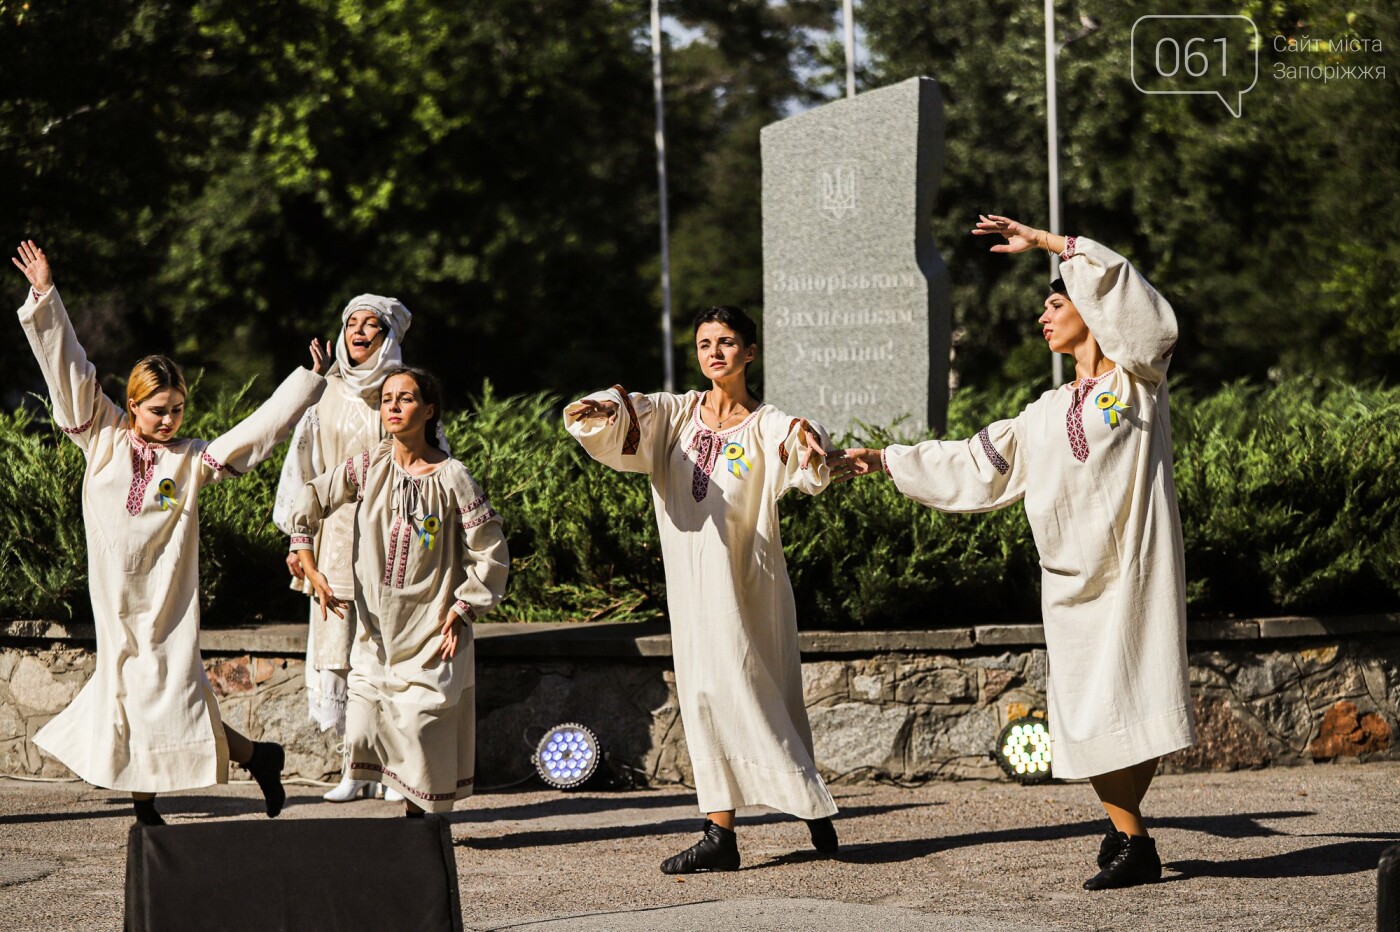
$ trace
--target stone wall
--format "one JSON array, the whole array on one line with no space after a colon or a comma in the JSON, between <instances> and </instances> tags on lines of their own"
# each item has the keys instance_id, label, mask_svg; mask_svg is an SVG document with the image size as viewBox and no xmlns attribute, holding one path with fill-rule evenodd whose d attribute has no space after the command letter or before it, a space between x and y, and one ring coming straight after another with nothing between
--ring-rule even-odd
<instances>
[{"instance_id":1,"label":"stone wall","mask_svg":"<svg viewBox=\"0 0 1400 932\"><path fill-rule=\"evenodd\" d=\"M803 633L803 683L819 764L828 778L841 782L1000 777L988 754L1007 720L1044 708L1046 664L1038 627L1018 626L943 632ZM1166 759L1166 768L1179 771L1304 764L1344 758L1393 759L1392 735L1400 719L1400 619L1390 615L1365 624L1299 619L1291 628L1251 621L1198 629L1190 659L1199 744ZM606 625L579 626L482 625L477 633L478 785L500 786L530 777L532 747L547 726L573 719L594 728L615 760L659 781L692 782L664 627ZM288 749L287 775L333 780L340 770L336 742L307 719L297 630L269 628L252 631L205 632L205 665L228 723L256 739L281 741ZM0 774L66 776L68 771L33 746L33 733L72 699L94 668L88 632L13 626L0 643Z\"/></svg>"}]
</instances>

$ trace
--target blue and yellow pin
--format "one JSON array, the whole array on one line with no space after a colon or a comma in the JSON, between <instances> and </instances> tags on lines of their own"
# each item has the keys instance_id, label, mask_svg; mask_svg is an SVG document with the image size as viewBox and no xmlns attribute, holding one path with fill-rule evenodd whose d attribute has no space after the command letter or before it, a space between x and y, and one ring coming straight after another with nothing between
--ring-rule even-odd
<instances>
[{"instance_id":1,"label":"blue and yellow pin","mask_svg":"<svg viewBox=\"0 0 1400 932\"><path fill-rule=\"evenodd\" d=\"M436 536L441 529L441 521L436 515L430 514L423 519L419 533L420 544L427 549L433 550Z\"/></svg>"},{"instance_id":2,"label":"blue and yellow pin","mask_svg":"<svg viewBox=\"0 0 1400 932\"><path fill-rule=\"evenodd\" d=\"M180 506L180 502L174 497L177 491L177 486L171 478L164 478L157 484L157 501L163 511Z\"/></svg>"},{"instance_id":3,"label":"blue and yellow pin","mask_svg":"<svg viewBox=\"0 0 1400 932\"><path fill-rule=\"evenodd\" d=\"M1096 397L1096 406L1104 413L1104 422L1114 429L1121 424L1120 412L1126 409L1128 405L1120 403L1115 394L1111 392L1104 392Z\"/></svg>"},{"instance_id":4,"label":"blue and yellow pin","mask_svg":"<svg viewBox=\"0 0 1400 932\"><path fill-rule=\"evenodd\" d=\"M724 448L723 452L727 462L728 468L735 477L742 477L742 472L752 468L751 464L745 455L745 451L742 445L736 442L730 442Z\"/></svg>"}]
</instances>

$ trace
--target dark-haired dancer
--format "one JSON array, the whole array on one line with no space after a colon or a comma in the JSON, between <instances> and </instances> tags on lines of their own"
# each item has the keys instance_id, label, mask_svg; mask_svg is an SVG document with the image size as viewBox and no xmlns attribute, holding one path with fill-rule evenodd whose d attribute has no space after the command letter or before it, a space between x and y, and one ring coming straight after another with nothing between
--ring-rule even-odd
<instances>
[{"instance_id":1,"label":"dark-haired dancer","mask_svg":"<svg viewBox=\"0 0 1400 932\"><path fill-rule=\"evenodd\" d=\"M294 431L279 481L272 519L282 531L291 535L290 512L307 482L352 454L375 448L386 437L379 413L381 387L388 373L402 367L402 345L413 316L399 299L364 293L351 299L342 311L342 328L335 344L335 363L327 374L327 389L319 402L307 411ZM321 611L316 591L305 577L296 550L286 555L293 588L311 597L305 677L310 717L324 731L332 730L343 738L348 697L347 680L356 622L352 602L343 617ZM349 595L353 586L353 509L346 508L327 518L312 542L319 569L334 590ZM351 801L373 785L345 774L339 784L322 797L330 802ZM439 435L438 446L450 453L444 438ZM385 796L398 799L391 790Z\"/></svg>"},{"instance_id":2,"label":"dark-haired dancer","mask_svg":"<svg viewBox=\"0 0 1400 932\"><path fill-rule=\"evenodd\" d=\"M902 493L930 507L953 512L987 512L1023 499L1042 565L1042 606L1050 673L1047 691L1055 775L1090 779L1113 825L1101 843L1096 874L1083 884L1092 891L1159 880L1162 865L1139 810L1161 756L1194 743L1187 661L1182 537L1172 473L1172 450L1166 374L1179 332L1171 306L1125 259L1096 242L1037 231L1001 216L982 217L974 233L1006 238L993 252L1016 253L1039 247L1062 255L1063 280L1054 282L1040 319L1050 349L1075 357L1076 381L1048 392L1012 419L994 422L969 441L934 441L882 450L852 449L831 457L837 481L886 470Z\"/></svg>"},{"instance_id":3,"label":"dark-haired dancer","mask_svg":"<svg viewBox=\"0 0 1400 932\"><path fill-rule=\"evenodd\" d=\"M346 735L349 777L386 784L405 796L406 815L450 811L455 801L473 793L475 752L474 649L471 623L499 603L506 588L509 558L499 516L464 466L436 446L441 405L436 380L421 369L398 369L383 381L379 413L391 439L334 467L307 484L291 511L292 541L324 610L342 614L351 598L358 621L350 662ZM356 503L354 526L355 582L352 593L335 591L318 568L312 541L323 520L340 506Z\"/></svg>"},{"instance_id":4,"label":"dark-haired dancer","mask_svg":"<svg viewBox=\"0 0 1400 932\"><path fill-rule=\"evenodd\" d=\"M30 241L20 246L17 264L32 286L19 317L49 387L55 421L86 457L82 495L90 590L97 637L96 671L71 704L36 734L34 741L86 781L100 787L132 792L139 822L164 824L154 807L154 794L227 782L227 760L239 762L253 774L265 794L268 816L278 815L286 797L280 781L284 750L278 744L253 742L224 724L199 654L198 493L204 485L241 474L264 459L324 390L322 350L316 340L311 341L312 370L296 370L256 412L213 441L176 438L186 405L186 384L177 367L163 356L146 357L131 371L124 410L103 394L56 291L45 254Z\"/></svg>"},{"instance_id":5,"label":"dark-haired dancer","mask_svg":"<svg viewBox=\"0 0 1400 932\"><path fill-rule=\"evenodd\" d=\"M707 392L630 394L619 386L590 396L565 408L565 425L593 458L619 471L649 473L665 568L677 692L701 810L708 815L701 841L661 864L665 873L738 869L740 860L734 828L735 808L763 804L807 820L817 850L835 852L838 840L830 818L838 810L815 766L811 733L803 699L794 602L779 534L778 498L793 488L814 495L830 483L824 451L829 442L822 428L763 404L746 387L746 369L758 353L756 326L738 307L712 307L698 314L694 323L697 360L712 384Z\"/></svg>"}]
</instances>

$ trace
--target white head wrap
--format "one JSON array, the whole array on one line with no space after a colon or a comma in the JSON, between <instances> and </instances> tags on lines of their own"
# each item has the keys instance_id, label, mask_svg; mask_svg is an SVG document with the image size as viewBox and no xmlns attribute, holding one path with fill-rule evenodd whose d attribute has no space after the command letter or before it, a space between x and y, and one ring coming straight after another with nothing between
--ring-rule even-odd
<instances>
[{"instance_id":1,"label":"white head wrap","mask_svg":"<svg viewBox=\"0 0 1400 932\"><path fill-rule=\"evenodd\" d=\"M331 373L342 379L350 390L358 394L378 393L385 374L403 365L401 345L404 335L411 325L412 314L398 299L365 293L353 298L342 311L342 326L335 344L336 364ZM346 325L352 314L360 310L372 310L385 328L379 354L356 366L351 363L346 342Z\"/></svg>"}]
</instances>

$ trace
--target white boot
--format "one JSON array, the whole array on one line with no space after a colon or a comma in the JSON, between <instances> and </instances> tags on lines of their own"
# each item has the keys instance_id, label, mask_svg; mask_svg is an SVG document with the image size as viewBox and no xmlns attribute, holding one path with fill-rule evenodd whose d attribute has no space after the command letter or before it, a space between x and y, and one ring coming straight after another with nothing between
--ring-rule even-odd
<instances>
[{"instance_id":1,"label":"white boot","mask_svg":"<svg viewBox=\"0 0 1400 932\"><path fill-rule=\"evenodd\" d=\"M405 801L406 797L391 787L386 785L384 788L384 800L391 802L400 802Z\"/></svg>"},{"instance_id":2,"label":"white boot","mask_svg":"<svg viewBox=\"0 0 1400 932\"><path fill-rule=\"evenodd\" d=\"M323 795L324 800L332 802L347 802L368 794L370 785L368 781L355 779L347 775L342 778L338 785Z\"/></svg>"}]
</instances>

